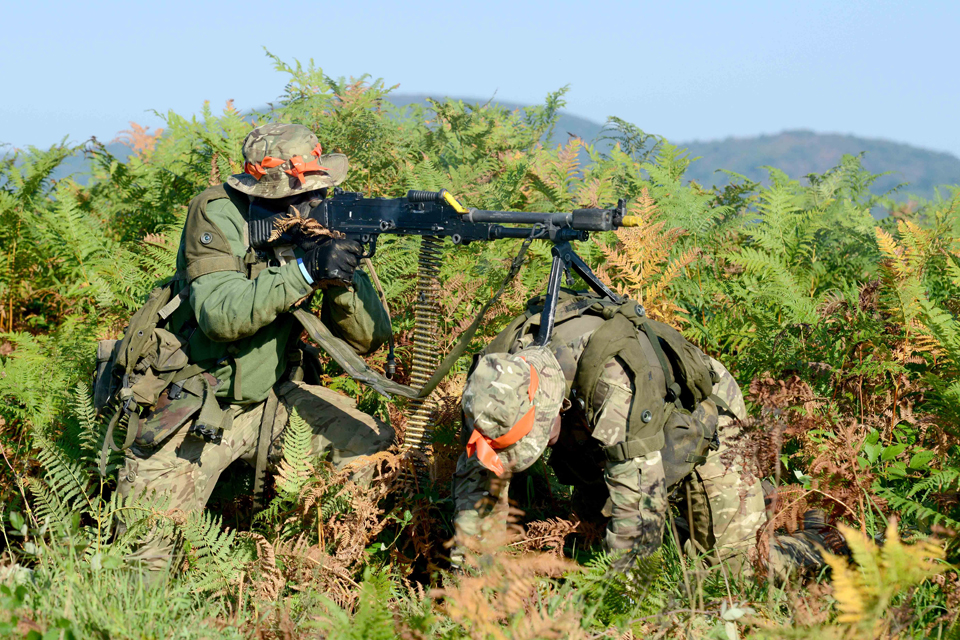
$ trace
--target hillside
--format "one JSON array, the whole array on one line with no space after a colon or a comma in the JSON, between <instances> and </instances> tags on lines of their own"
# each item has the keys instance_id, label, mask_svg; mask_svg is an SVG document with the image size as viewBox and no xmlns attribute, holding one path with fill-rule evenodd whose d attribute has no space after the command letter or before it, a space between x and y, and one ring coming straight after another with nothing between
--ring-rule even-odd
<instances>
[{"instance_id":1,"label":"hillside","mask_svg":"<svg viewBox=\"0 0 960 640\"><path fill-rule=\"evenodd\" d=\"M718 170L725 169L766 184L767 172L761 167L774 165L796 179L811 173L821 173L836 165L843 155L864 152L863 167L874 173L888 173L876 181L873 192L882 194L906 182L896 199L904 200L913 195L932 199L936 187L946 185L960 185L960 159L948 153L933 151L887 140L862 138L850 135L820 133L804 130L792 130L776 134L745 137L731 137L712 141L672 142L689 150L689 156L700 159L691 165L686 176L703 185L721 185L729 183L729 175ZM554 129L551 145L562 143L572 134L590 142L598 141L603 127L600 123L562 111ZM53 175L59 179L71 174L82 184L87 183L88 163L79 154L66 160ZM389 97L396 106L425 103L427 96L423 94L396 94ZM131 152L122 144L114 142L108 145L109 152L124 160ZM510 109L523 108L522 104L501 100L492 101ZM453 97L469 103L484 104L486 99ZM601 148L610 143L603 140Z\"/></svg>"},{"instance_id":2,"label":"hillside","mask_svg":"<svg viewBox=\"0 0 960 640\"><path fill-rule=\"evenodd\" d=\"M882 194L904 183L908 185L899 192L898 200L914 194L931 199L937 186L960 185L960 159L948 153L933 151L887 140L863 138L850 135L818 133L805 130L793 130L771 135L732 137L711 141L670 141L690 151L690 157L701 158L690 166L686 176L704 185L721 185L729 183L729 176L717 170L726 169L763 183L768 173L761 167L774 166L784 171L792 178L799 178L812 173L821 173L835 166L844 154L855 155L865 151L863 167L874 173L889 173L876 181L873 192ZM592 142L600 138L602 124L563 111L558 120L551 143L555 145L566 140L570 134ZM425 102L426 95L402 94L391 97L398 106ZM507 101L492 100L510 109L520 108L524 105ZM466 102L483 104L486 100L475 98L455 98Z\"/></svg>"},{"instance_id":3,"label":"hillside","mask_svg":"<svg viewBox=\"0 0 960 640\"><path fill-rule=\"evenodd\" d=\"M836 165L844 154L856 154L864 152L863 167L872 173L888 173L877 180L873 189L875 193L883 193L903 183L909 184L902 189L900 195L914 194L930 198L938 186L960 184L960 159L948 153L933 151L891 141L836 134L826 134L803 130L794 130L772 135L737 138L732 137L714 141L697 141L680 144L689 150L691 157L702 157L690 167L687 176L703 184L725 184L729 181L726 173L716 173L716 169L726 169L759 181L764 179L768 173L761 167L774 166L795 178L812 173L821 173Z\"/></svg>"}]
</instances>

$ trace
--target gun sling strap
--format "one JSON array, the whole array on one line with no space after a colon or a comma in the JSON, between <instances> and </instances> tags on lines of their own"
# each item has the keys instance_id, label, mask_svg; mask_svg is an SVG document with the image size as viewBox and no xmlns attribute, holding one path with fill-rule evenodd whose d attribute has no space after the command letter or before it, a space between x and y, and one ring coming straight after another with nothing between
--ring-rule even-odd
<instances>
[{"instance_id":1,"label":"gun sling strap","mask_svg":"<svg viewBox=\"0 0 960 640\"><path fill-rule=\"evenodd\" d=\"M509 284L519 272L532 239L528 238L524 242L514 259L499 289L494 295L480 310L472 323L464 332L455 346L444 359L428 382L419 390L389 379L371 367L343 340L334 335L317 316L303 309L296 309L293 314L300 322L310 337L339 364L350 377L369 386L388 398L392 394L411 399L425 398L433 391L467 349L471 341L490 308L498 301Z\"/></svg>"}]
</instances>

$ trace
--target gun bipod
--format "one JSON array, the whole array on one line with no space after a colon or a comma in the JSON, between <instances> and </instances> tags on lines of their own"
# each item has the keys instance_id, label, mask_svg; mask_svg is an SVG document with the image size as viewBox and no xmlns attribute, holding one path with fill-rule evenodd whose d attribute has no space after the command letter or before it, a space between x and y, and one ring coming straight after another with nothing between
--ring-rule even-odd
<instances>
[{"instance_id":1,"label":"gun bipod","mask_svg":"<svg viewBox=\"0 0 960 640\"><path fill-rule=\"evenodd\" d=\"M561 279L564 273L568 274L571 269L585 281L596 293L609 299L617 304L622 304L622 298L601 281L585 262L578 256L569 242L561 242L554 245L551 252L553 256L539 329L535 344L542 347L548 343L552 336L559 293L561 286Z\"/></svg>"}]
</instances>

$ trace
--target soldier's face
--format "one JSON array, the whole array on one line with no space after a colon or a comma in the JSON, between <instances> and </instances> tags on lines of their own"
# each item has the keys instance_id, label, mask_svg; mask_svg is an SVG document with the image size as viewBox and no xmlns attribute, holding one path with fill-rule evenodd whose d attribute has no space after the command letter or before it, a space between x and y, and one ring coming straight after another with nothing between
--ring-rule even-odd
<instances>
[{"instance_id":1,"label":"soldier's face","mask_svg":"<svg viewBox=\"0 0 960 640\"><path fill-rule=\"evenodd\" d=\"M548 446L554 445L557 441L559 437L561 428L561 416L558 414L551 428L550 436L548 442Z\"/></svg>"},{"instance_id":2,"label":"soldier's face","mask_svg":"<svg viewBox=\"0 0 960 640\"><path fill-rule=\"evenodd\" d=\"M258 198L258 203L264 208L276 212L286 212L291 206L300 209L314 201L318 203L326 197L326 189L312 191L296 194L282 198Z\"/></svg>"}]
</instances>

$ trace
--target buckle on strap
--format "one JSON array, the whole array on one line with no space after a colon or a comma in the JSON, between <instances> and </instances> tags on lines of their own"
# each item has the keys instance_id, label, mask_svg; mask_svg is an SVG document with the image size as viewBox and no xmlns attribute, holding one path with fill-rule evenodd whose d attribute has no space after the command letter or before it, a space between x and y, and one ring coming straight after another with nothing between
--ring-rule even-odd
<instances>
[{"instance_id":1,"label":"buckle on strap","mask_svg":"<svg viewBox=\"0 0 960 640\"><path fill-rule=\"evenodd\" d=\"M606 459L611 462L621 462L644 455L645 452L641 450L641 445L639 441L634 440L632 441L623 441L603 448Z\"/></svg>"}]
</instances>

